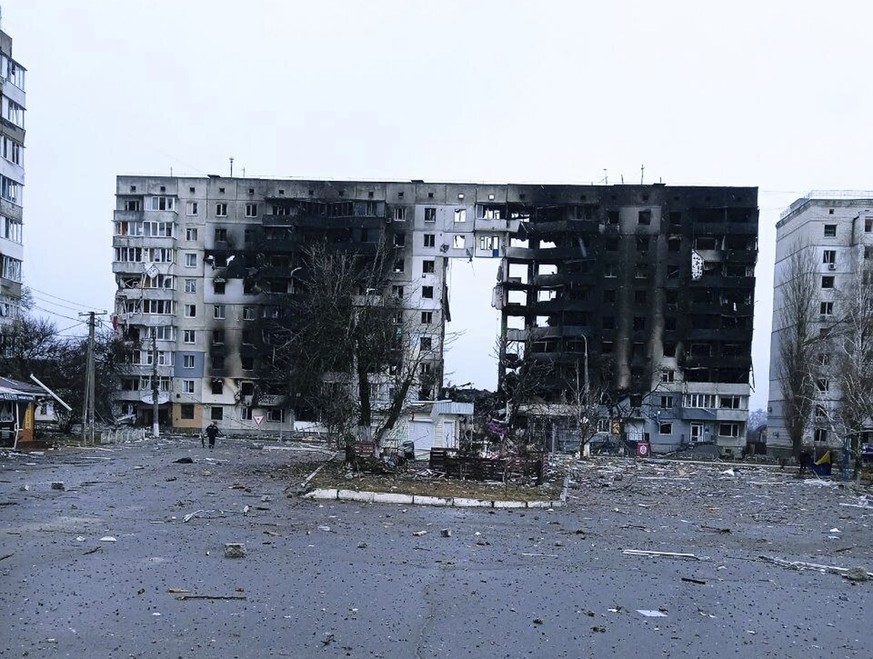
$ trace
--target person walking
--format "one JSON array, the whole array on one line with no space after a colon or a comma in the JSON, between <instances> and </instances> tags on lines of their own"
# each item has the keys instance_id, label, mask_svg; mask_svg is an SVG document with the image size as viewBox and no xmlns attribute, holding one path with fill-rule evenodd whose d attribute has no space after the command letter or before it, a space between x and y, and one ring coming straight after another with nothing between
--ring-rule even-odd
<instances>
[{"instance_id":1,"label":"person walking","mask_svg":"<svg viewBox=\"0 0 873 659\"><path fill-rule=\"evenodd\" d=\"M221 433L214 421L210 425L206 427L205 431L209 441L209 448L214 449L216 437Z\"/></svg>"}]
</instances>

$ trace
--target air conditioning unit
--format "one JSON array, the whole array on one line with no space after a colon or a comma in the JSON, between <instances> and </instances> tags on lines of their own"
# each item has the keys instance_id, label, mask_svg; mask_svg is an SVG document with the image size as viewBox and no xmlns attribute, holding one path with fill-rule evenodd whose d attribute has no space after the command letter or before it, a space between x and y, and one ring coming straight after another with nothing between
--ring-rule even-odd
<instances>
[{"instance_id":1,"label":"air conditioning unit","mask_svg":"<svg viewBox=\"0 0 873 659\"><path fill-rule=\"evenodd\" d=\"M833 271L835 270L835 263L829 263L828 266L828 270Z\"/></svg>"}]
</instances>

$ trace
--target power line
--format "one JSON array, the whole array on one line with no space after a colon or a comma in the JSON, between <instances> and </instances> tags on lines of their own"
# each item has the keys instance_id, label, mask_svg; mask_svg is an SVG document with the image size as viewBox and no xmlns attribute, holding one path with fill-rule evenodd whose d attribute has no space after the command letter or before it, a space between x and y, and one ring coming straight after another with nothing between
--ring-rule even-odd
<instances>
[{"instance_id":1,"label":"power line","mask_svg":"<svg viewBox=\"0 0 873 659\"><path fill-rule=\"evenodd\" d=\"M57 312L46 309L35 304L32 308L42 311L51 315L81 323L83 321L79 321L75 318L61 314Z\"/></svg>"},{"instance_id":2,"label":"power line","mask_svg":"<svg viewBox=\"0 0 873 659\"><path fill-rule=\"evenodd\" d=\"M33 295L33 298L45 304L75 311L79 311L84 307L78 306L72 306L66 305L43 298L39 295Z\"/></svg>"},{"instance_id":3,"label":"power line","mask_svg":"<svg viewBox=\"0 0 873 659\"><path fill-rule=\"evenodd\" d=\"M29 285L26 285L30 290L60 301L75 305L79 308L88 308L94 305L83 304L58 296L49 293L41 290Z\"/></svg>"}]
</instances>

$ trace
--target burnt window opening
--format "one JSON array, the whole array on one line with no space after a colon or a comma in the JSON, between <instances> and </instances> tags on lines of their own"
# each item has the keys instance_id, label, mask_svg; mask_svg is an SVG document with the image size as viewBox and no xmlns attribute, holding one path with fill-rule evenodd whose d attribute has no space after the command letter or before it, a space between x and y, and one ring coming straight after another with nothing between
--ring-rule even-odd
<instances>
[{"instance_id":1,"label":"burnt window opening","mask_svg":"<svg viewBox=\"0 0 873 659\"><path fill-rule=\"evenodd\" d=\"M212 339L212 343L215 345L219 345L224 344L225 340L225 330L221 329L216 329L218 330L213 330Z\"/></svg>"},{"instance_id":2,"label":"burnt window opening","mask_svg":"<svg viewBox=\"0 0 873 659\"><path fill-rule=\"evenodd\" d=\"M607 225L618 225L620 222L620 215L618 210L608 210L607 213Z\"/></svg>"},{"instance_id":3,"label":"burnt window opening","mask_svg":"<svg viewBox=\"0 0 873 659\"><path fill-rule=\"evenodd\" d=\"M650 241L648 236L636 236L636 248L638 252L644 252L648 251Z\"/></svg>"},{"instance_id":4,"label":"burnt window opening","mask_svg":"<svg viewBox=\"0 0 873 659\"><path fill-rule=\"evenodd\" d=\"M671 305L677 304L678 300L678 291L674 289L670 289L665 291L665 300L666 304Z\"/></svg>"},{"instance_id":5,"label":"burnt window opening","mask_svg":"<svg viewBox=\"0 0 873 659\"><path fill-rule=\"evenodd\" d=\"M180 418L186 420L190 420L194 419L194 404L180 404Z\"/></svg>"},{"instance_id":6,"label":"burnt window opening","mask_svg":"<svg viewBox=\"0 0 873 659\"><path fill-rule=\"evenodd\" d=\"M682 213L679 211L670 211L668 217L670 225L677 225L681 224L682 217Z\"/></svg>"},{"instance_id":7,"label":"burnt window opening","mask_svg":"<svg viewBox=\"0 0 873 659\"><path fill-rule=\"evenodd\" d=\"M601 350L602 354L612 354L614 351L614 342L610 341L603 341L601 345L602 345Z\"/></svg>"},{"instance_id":8,"label":"burnt window opening","mask_svg":"<svg viewBox=\"0 0 873 659\"><path fill-rule=\"evenodd\" d=\"M668 252L679 252L681 247L681 239L678 237L672 237L668 239Z\"/></svg>"},{"instance_id":9,"label":"burnt window opening","mask_svg":"<svg viewBox=\"0 0 873 659\"><path fill-rule=\"evenodd\" d=\"M432 299L434 296L434 286L422 286L422 297L428 299Z\"/></svg>"},{"instance_id":10,"label":"burnt window opening","mask_svg":"<svg viewBox=\"0 0 873 659\"><path fill-rule=\"evenodd\" d=\"M605 289L603 292L603 301L609 303L614 303L616 300L616 289Z\"/></svg>"},{"instance_id":11,"label":"burnt window opening","mask_svg":"<svg viewBox=\"0 0 873 659\"><path fill-rule=\"evenodd\" d=\"M678 279L680 275L680 266L676 265L669 265L667 268L667 279Z\"/></svg>"},{"instance_id":12,"label":"burnt window opening","mask_svg":"<svg viewBox=\"0 0 873 659\"><path fill-rule=\"evenodd\" d=\"M405 263L404 259L395 259L393 267L393 273L403 273L405 270Z\"/></svg>"},{"instance_id":13,"label":"burnt window opening","mask_svg":"<svg viewBox=\"0 0 873 659\"><path fill-rule=\"evenodd\" d=\"M219 395L223 394L223 380L213 380L211 384L211 391L213 395Z\"/></svg>"},{"instance_id":14,"label":"burnt window opening","mask_svg":"<svg viewBox=\"0 0 873 659\"><path fill-rule=\"evenodd\" d=\"M615 329L615 316L603 316L601 320L601 324L603 329Z\"/></svg>"},{"instance_id":15,"label":"burnt window opening","mask_svg":"<svg viewBox=\"0 0 873 659\"><path fill-rule=\"evenodd\" d=\"M834 285L835 277L833 276L823 276L821 279L821 289L833 289Z\"/></svg>"},{"instance_id":16,"label":"burnt window opening","mask_svg":"<svg viewBox=\"0 0 873 659\"><path fill-rule=\"evenodd\" d=\"M666 357L676 357L676 343L672 342L665 342L663 345L663 355Z\"/></svg>"},{"instance_id":17,"label":"burnt window opening","mask_svg":"<svg viewBox=\"0 0 873 659\"><path fill-rule=\"evenodd\" d=\"M406 242L406 233L395 233L393 237L393 243L395 247L404 247Z\"/></svg>"},{"instance_id":18,"label":"burnt window opening","mask_svg":"<svg viewBox=\"0 0 873 659\"><path fill-rule=\"evenodd\" d=\"M651 210L642 210L638 212L638 224L647 226L651 224L652 214Z\"/></svg>"},{"instance_id":19,"label":"burnt window opening","mask_svg":"<svg viewBox=\"0 0 873 659\"><path fill-rule=\"evenodd\" d=\"M211 420L215 421L219 421L223 419L223 408L218 406L212 406L210 412L210 416Z\"/></svg>"},{"instance_id":20,"label":"burnt window opening","mask_svg":"<svg viewBox=\"0 0 873 659\"><path fill-rule=\"evenodd\" d=\"M606 251L611 252L618 252L618 238L608 238L605 243L605 247Z\"/></svg>"},{"instance_id":21,"label":"burnt window opening","mask_svg":"<svg viewBox=\"0 0 873 659\"><path fill-rule=\"evenodd\" d=\"M641 304L646 303L648 298L647 291L643 289L636 289L634 292L634 303Z\"/></svg>"},{"instance_id":22,"label":"burnt window opening","mask_svg":"<svg viewBox=\"0 0 873 659\"><path fill-rule=\"evenodd\" d=\"M226 282L222 280L213 280L213 290L214 294L221 295L225 294Z\"/></svg>"},{"instance_id":23,"label":"burnt window opening","mask_svg":"<svg viewBox=\"0 0 873 659\"><path fill-rule=\"evenodd\" d=\"M642 331L646 329L646 318L642 316L635 316L633 319L633 327L634 331Z\"/></svg>"},{"instance_id":24,"label":"burnt window opening","mask_svg":"<svg viewBox=\"0 0 873 659\"><path fill-rule=\"evenodd\" d=\"M254 370L254 357L250 356L241 356L241 366L242 370Z\"/></svg>"},{"instance_id":25,"label":"burnt window opening","mask_svg":"<svg viewBox=\"0 0 873 659\"><path fill-rule=\"evenodd\" d=\"M837 233L837 224L824 224L824 237L836 237Z\"/></svg>"},{"instance_id":26,"label":"burnt window opening","mask_svg":"<svg viewBox=\"0 0 873 659\"><path fill-rule=\"evenodd\" d=\"M677 326L677 321L676 317L672 316L667 316L664 320L664 329L667 331L675 331Z\"/></svg>"}]
</instances>

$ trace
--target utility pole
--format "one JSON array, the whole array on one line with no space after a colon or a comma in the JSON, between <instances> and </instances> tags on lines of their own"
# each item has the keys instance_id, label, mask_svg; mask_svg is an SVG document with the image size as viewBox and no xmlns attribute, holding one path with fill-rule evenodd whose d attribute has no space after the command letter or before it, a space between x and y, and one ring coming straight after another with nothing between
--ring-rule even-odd
<instances>
[{"instance_id":1,"label":"utility pole","mask_svg":"<svg viewBox=\"0 0 873 659\"><path fill-rule=\"evenodd\" d=\"M92 311L78 314L88 317L88 325L89 329L86 356L86 369L85 386L82 419L82 442L93 443L95 434L95 333L96 315L105 315L106 311L99 313Z\"/></svg>"},{"instance_id":2,"label":"utility pole","mask_svg":"<svg viewBox=\"0 0 873 659\"><path fill-rule=\"evenodd\" d=\"M158 400L159 392L158 367L158 356L156 338L156 328L152 327L152 363L152 386L153 414L152 431L155 438L159 438L159 404Z\"/></svg>"}]
</instances>

